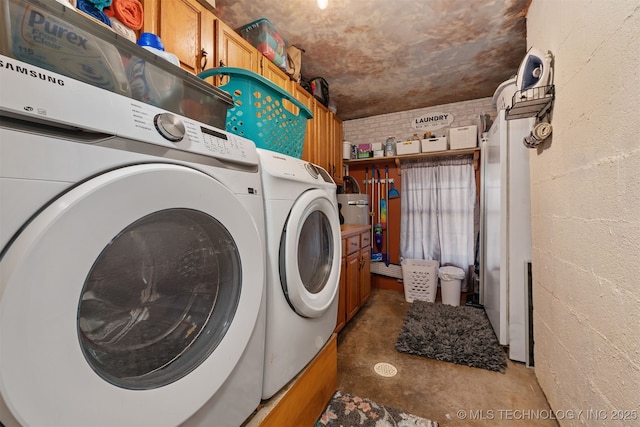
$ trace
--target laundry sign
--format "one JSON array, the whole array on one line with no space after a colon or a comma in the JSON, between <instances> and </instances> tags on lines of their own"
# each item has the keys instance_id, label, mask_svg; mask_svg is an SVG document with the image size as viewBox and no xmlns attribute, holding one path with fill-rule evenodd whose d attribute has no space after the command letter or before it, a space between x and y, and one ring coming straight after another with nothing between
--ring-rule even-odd
<instances>
[{"instance_id":1,"label":"laundry sign","mask_svg":"<svg viewBox=\"0 0 640 427\"><path fill-rule=\"evenodd\" d=\"M413 119L411 126L415 129L424 130L435 130L440 129L444 127L448 127L452 124L454 119L452 114L446 113L434 112Z\"/></svg>"}]
</instances>

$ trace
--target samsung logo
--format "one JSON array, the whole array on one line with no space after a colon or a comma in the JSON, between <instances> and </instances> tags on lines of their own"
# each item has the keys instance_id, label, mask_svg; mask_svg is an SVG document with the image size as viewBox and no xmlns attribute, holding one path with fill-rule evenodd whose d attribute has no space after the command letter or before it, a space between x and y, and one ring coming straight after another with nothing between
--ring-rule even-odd
<instances>
[{"instance_id":1,"label":"samsung logo","mask_svg":"<svg viewBox=\"0 0 640 427\"><path fill-rule=\"evenodd\" d=\"M22 66L0 60L0 68L3 69L8 70L34 78L49 82L56 85L63 86L65 85L64 80L47 74L42 72L33 70Z\"/></svg>"}]
</instances>

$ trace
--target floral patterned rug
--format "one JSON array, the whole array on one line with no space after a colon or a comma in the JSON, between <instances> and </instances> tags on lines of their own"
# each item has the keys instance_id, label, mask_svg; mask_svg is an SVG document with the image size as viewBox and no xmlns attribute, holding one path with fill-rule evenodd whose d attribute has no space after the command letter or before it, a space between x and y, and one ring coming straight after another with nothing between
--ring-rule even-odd
<instances>
[{"instance_id":1,"label":"floral patterned rug","mask_svg":"<svg viewBox=\"0 0 640 427\"><path fill-rule=\"evenodd\" d=\"M438 423L430 420L406 413L400 410L378 404L368 399L350 395L341 391L337 391L332 398L324 412L316 422L314 427L334 426L337 427L353 427L357 426L368 427L438 427Z\"/></svg>"}]
</instances>

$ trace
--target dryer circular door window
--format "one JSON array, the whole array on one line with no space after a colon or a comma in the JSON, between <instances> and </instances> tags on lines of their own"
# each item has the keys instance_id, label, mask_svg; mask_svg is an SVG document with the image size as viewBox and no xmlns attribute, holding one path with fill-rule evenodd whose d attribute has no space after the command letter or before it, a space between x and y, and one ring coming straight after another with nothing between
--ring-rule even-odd
<instances>
[{"instance_id":1,"label":"dryer circular door window","mask_svg":"<svg viewBox=\"0 0 640 427\"><path fill-rule=\"evenodd\" d=\"M5 402L22 425L45 425L53 422L60 425L117 425L125 420L132 425L178 425L197 411L219 390L239 360L255 328L264 293L264 251L259 243L263 240L249 212L232 192L214 178L190 168L167 164L147 164L114 170L79 184L48 205L25 226L0 259L0 391Z\"/></svg>"},{"instance_id":2,"label":"dryer circular door window","mask_svg":"<svg viewBox=\"0 0 640 427\"><path fill-rule=\"evenodd\" d=\"M290 305L301 316L312 318L320 317L329 309L338 292L341 254L340 228L338 216L335 204L323 190L313 189L304 193L295 201L288 218L280 242L279 266L281 283Z\"/></svg>"}]
</instances>

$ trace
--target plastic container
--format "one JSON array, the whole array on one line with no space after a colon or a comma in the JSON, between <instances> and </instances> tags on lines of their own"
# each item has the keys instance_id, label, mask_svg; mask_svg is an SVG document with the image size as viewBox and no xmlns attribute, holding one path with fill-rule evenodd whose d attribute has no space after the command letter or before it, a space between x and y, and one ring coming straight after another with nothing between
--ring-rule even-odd
<instances>
[{"instance_id":1,"label":"plastic container","mask_svg":"<svg viewBox=\"0 0 640 427\"><path fill-rule=\"evenodd\" d=\"M237 29L236 31L266 57L280 68L286 71L287 65L287 42L274 27L267 18L261 18Z\"/></svg>"},{"instance_id":2,"label":"plastic container","mask_svg":"<svg viewBox=\"0 0 640 427\"><path fill-rule=\"evenodd\" d=\"M131 59L127 67L127 74L131 87L132 96L136 99L141 100L149 104L157 106L171 106L171 110L178 109L183 97L182 82L179 78L161 69L147 66L147 62L144 58L136 57ZM157 35L150 33L142 33L138 40L138 45L165 60L179 66L179 60L175 55L164 51L164 47L160 39Z\"/></svg>"},{"instance_id":3,"label":"plastic container","mask_svg":"<svg viewBox=\"0 0 640 427\"><path fill-rule=\"evenodd\" d=\"M434 260L412 259L402 259L401 261L405 299L408 302L412 302L415 300L420 300L430 302L435 302L437 292L438 272L439 261Z\"/></svg>"},{"instance_id":4,"label":"plastic container","mask_svg":"<svg viewBox=\"0 0 640 427\"><path fill-rule=\"evenodd\" d=\"M449 145L451 150L460 149L473 148L477 147L477 137L478 137L476 125L470 125L470 126L450 128L449 133Z\"/></svg>"},{"instance_id":5,"label":"plastic container","mask_svg":"<svg viewBox=\"0 0 640 427\"><path fill-rule=\"evenodd\" d=\"M165 48L160 38L156 35L152 33L144 32L140 36L137 42L138 45L175 65L180 66L180 62L178 57L174 54L165 51Z\"/></svg>"},{"instance_id":6,"label":"plastic container","mask_svg":"<svg viewBox=\"0 0 640 427\"><path fill-rule=\"evenodd\" d=\"M396 155L400 156L402 155L419 154L421 149L421 141L417 140L408 140L410 141L399 142L395 144Z\"/></svg>"},{"instance_id":7,"label":"plastic container","mask_svg":"<svg viewBox=\"0 0 640 427\"><path fill-rule=\"evenodd\" d=\"M465 278L465 274L463 270L457 267L451 266L444 266L439 269L438 274L440 279L442 303L445 304L455 306L460 306L461 281Z\"/></svg>"},{"instance_id":8,"label":"plastic container","mask_svg":"<svg viewBox=\"0 0 640 427\"><path fill-rule=\"evenodd\" d=\"M349 160L351 157L351 147L352 147L351 143L347 141L343 141L343 157L342 155L343 160Z\"/></svg>"},{"instance_id":9,"label":"plastic container","mask_svg":"<svg viewBox=\"0 0 640 427\"><path fill-rule=\"evenodd\" d=\"M421 140L421 152L426 153L426 152L443 151L447 151L447 140L446 136L438 138L433 138L425 139Z\"/></svg>"},{"instance_id":10,"label":"plastic container","mask_svg":"<svg viewBox=\"0 0 640 427\"><path fill-rule=\"evenodd\" d=\"M391 136L389 137L388 137L385 143L385 156L394 156L395 154L395 137Z\"/></svg>"},{"instance_id":11,"label":"plastic container","mask_svg":"<svg viewBox=\"0 0 640 427\"><path fill-rule=\"evenodd\" d=\"M228 82L220 88L231 94L234 99L234 107L227 111L226 124L225 129L230 132L252 140L258 148L262 148L274 151L294 157L301 158L304 142L307 120L313 117L311 110L287 92L266 79L248 70L230 67L222 67L204 71L197 76L203 79L213 76L229 76Z\"/></svg>"}]
</instances>

